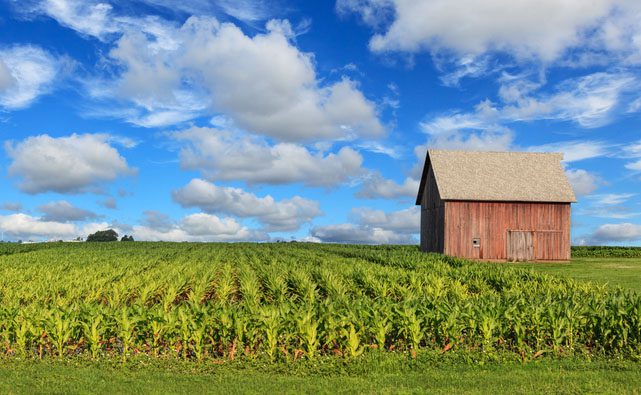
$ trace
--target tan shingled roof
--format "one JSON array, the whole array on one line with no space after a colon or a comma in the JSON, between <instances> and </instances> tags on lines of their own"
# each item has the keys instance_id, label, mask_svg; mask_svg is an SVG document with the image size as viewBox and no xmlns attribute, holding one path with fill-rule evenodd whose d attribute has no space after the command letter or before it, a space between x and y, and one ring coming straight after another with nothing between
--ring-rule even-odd
<instances>
[{"instance_id":1,"label":"tan shingled roof","mask_svg":"<svg viewBox=\"0 0 641 395\"><path fill-rule=\"evenodd\" d=\"M507 201L540 202L576 202L575 196L561 165L563 154L553 153L505 152L452 151L446 150L428 150L425 167L416 204L420 204L425 183L428 163L432 166L440 195L442 200Z\"/></svg>"}]
</instances>

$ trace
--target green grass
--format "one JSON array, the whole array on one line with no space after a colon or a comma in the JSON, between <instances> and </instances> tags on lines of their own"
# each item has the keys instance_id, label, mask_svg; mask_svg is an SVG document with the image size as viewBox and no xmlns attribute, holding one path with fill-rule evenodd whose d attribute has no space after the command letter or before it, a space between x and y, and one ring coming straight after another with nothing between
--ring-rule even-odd
<instances>
[{"instance_id":1,"label":"green grass","mask_svg":"<svg viewBox=\"0 0 641 395\"><path fill-rule=\"evenodd\" d=\"M520 263L512 264L515 266L532 268L537 271L549 274L602 284L606 284L611 287L621 287L632 290L641 294L641 258L575 258L569 263Z\"/></svg>"},{"instance_id":2,"label":"green grass","mask_svg":"<svg viewBox=\"0 0 641 395\"><path fill-rule=\"evenodd\" d=\"M433 358L408 362L400 355L371 355L355 365L339 366L334 359L316 361L314 365L301 362L295 369L290 365L280 366L242 365L233 363L198 365L192 363L147 361L130 362L126 366L82 361L47 362L0 362L0 393L156 393L160 394L187 393L442 393L480 393L507 394L530 393L641 393L641 376L638 365L629 361L599 361L595 362L554 360L527 363L495 363L482 366L463 362L449 361L435 364Z\"/></svg>"}]
</instances>

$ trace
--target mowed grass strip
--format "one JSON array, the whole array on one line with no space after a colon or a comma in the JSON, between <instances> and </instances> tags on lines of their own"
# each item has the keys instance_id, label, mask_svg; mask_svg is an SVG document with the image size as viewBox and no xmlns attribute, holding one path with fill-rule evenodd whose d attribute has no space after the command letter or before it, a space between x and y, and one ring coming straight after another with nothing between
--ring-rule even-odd
<instances>
[{"instance_id":1,"label":"mowed grass strip","mask_svg":"<svg viewBox=\"0 0 641 395\"><path fill-rule=\"evenodd\" d=\"M559 394L590 393L634 394L641 393L641 376L638 365L632 362L594 362L546 360L538 363L501 363L484 366L464 364L427 364L415 367L412 371L390 372L369 361L361 363L360 369L370 370L364 373L337 370L333 372L311 373L304 366L294 373L275 372L254 367L243 367L238 364L227 366L210 365L197 367L193 364L167 363L116 365L86 362L22 362L0 363L0 392L11 394L89 393L96 394L119 394L142 393L148 394L219 393L284 393L289 394L312 393L318 394L387 393L431 393L448 394L455 393L488 394L555 393ZM385 356L389 360L395 357Z\"/></svg>"},{"instance_id":2,"label":"mowed grass strip","mask_svg":"<svg viewBox=\"0 0 641 395\"><path fill-rule=\"evenodd\" d=\"M601 258L585 258L573 258L571 262L567 263L514 263L509 265L524 268L530 268L543 273L575 279L583 281L589 281L601 284L606 284L611 288L622 287L636 292L641 294L641 258L619 258L615 257Z\"/></svg>"}]
</instances>

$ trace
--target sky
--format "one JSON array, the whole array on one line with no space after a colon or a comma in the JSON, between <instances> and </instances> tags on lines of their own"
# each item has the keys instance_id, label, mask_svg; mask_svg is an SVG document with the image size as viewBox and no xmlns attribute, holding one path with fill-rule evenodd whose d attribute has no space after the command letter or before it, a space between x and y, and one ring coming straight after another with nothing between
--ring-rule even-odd
<instances>
[{"instance_id":1,"label":"sky","mask_svg":"<svg viewBox=\"0 0 641 395\"><path fill-rule=\"evenodd\" d=\"M579 245L641 245L641 2L634 0L355 0L198 0L174 2L169 0L0 0L0 228L3 240L70 240L109 227L140 240L193 241L264 241L287 240L384 244L417 243L421 211L414 204L427 148L470 150L564 152L563 166L578 198L572 213L572 243Z\"/></svg>"}]
</instances>

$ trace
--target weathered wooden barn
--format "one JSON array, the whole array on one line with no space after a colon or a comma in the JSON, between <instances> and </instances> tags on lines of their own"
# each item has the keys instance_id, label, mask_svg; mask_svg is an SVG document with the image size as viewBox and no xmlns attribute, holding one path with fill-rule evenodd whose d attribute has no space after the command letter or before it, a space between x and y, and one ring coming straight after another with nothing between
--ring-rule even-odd
<instances>
[{"instance_id":1,"label":"weathered wooden barn","mask_svg":"<svg viewBox=\"0 0 641 395\"><path fill-rule=\"evenodd\" d=\"M428 150L416 202L421 208L421 250L428 252L438 252L453 256L475 259L521 261L557 261L570 259L570 237L571 203L575 201L575 196L561 165L563 154L549 153L450 151L445 150Z\"/></svg>"}]
</instances>

